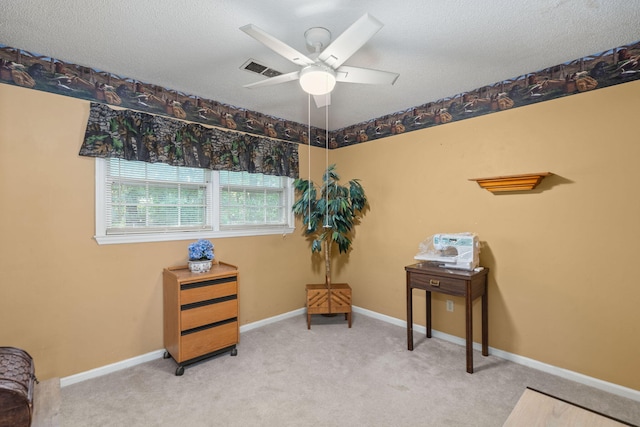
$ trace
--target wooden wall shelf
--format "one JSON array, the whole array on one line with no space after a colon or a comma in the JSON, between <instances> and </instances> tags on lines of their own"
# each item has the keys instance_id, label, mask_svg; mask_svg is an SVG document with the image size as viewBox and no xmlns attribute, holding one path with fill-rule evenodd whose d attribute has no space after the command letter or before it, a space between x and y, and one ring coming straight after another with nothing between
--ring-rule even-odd
<instances>
[{"instance_id":1,"label":"wooden wall shelf","mask_svg":"<svg viewBox=\"0 0 640 427\"><path fill-rule=\"evenodd\" d=\"M502 176L483 178L470 179L470 181L475 181L483 188L493 193L497 192L520 191L526 191L534 189L545 177L553 173L547 172L541 172L542 173L519 174L521 175Z\"/></svg>"}]
</instances>

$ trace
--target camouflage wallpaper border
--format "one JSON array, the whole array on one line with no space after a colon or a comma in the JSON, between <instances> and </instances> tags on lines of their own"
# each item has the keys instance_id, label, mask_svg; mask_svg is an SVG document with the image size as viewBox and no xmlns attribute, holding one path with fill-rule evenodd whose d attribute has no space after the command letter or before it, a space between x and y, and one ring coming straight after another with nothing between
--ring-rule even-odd
<instances>
[{"instance_id":1,"label":"camouflage wallpaper border","mask_svg":"<svg viewBox=\"0 0 640 427\"><path fill-rule=\"evenodd\" d=\"M321 147L325 147L325 130L312 127L310 142L307 134L308 126L157 86L88 67L64 62L0 44L0 83L16 85L73 97L186 120L262 136ZM328 147L338 148L403 133L510 109L636 80L640 78L640 41L551 67L411 108L330 132Z\"/></svg>"},{"instance_id":2,"label":"camouflage wallpaper border","mask_svg":"<svg viewBox=\"0 0 640 427\"><path fill-rule=\"evenodd\" d=\"M0 83L14 85L77 98L157 115L173 117L179 119L251 134L307 145L309 140L307 135L310 129L312 135L311 145L325 147L325 130L289 121L166 88L88 67L65 62L56 59L0 44Z\"/></svg>"},{"instance_id":3,"label":"camouflage wallpaper border","mask_svg":"<svg viewBox=\"0 0 640 427\"><path fill-rule=\"evenodd\" d=\"M640 79L640 41L623 46L544 69L453 96L442 99L331 132L329 147L337 148L448 123L567 96Z\"/></svg>"},{"instance_id":4,"label":"camouflage wallpaper border","mask_svg":"<svg viewBox=\"0 0 640 427\"><path fill-rule=\"evenodd\" d=\"M216 170L240 171L298 178L299 172L298 144L239 132L232 132L183 121L168 117L129 110L116 110L105 104L91 102L84 141L79 152L81 156L108 158L112 157L151 163L164 163L175 166L182 166Z\"/></svg>"}]
</instances>

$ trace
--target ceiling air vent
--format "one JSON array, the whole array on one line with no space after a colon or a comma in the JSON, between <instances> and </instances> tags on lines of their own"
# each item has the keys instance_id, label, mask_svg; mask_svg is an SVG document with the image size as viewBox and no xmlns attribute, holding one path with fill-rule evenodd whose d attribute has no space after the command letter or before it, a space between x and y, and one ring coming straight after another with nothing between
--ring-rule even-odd
<instances>
[{"instance_id":1,"label":"ceiling air vent","mask_svg":"<svg viewBox=\"0 0 640 427\"><path fill-rule=\"evenodd\" d=\"M250 59L241 66L242 69L262 75L266 77L273 77L281 75L282 73L276 70L271 69L263 65L258 63L254 59Z\"/></svg>"}]
</instances>

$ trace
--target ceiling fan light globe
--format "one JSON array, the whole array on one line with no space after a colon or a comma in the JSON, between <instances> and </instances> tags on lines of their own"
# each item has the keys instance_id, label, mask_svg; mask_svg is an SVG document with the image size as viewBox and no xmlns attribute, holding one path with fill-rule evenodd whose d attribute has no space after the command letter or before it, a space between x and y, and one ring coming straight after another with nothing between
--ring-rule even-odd
<instances>
[{"instance_id":1,"label":"ceiling fan light globe","mask_svg":"<svg viewBox=\"0 0 640 427\"><path fill-rule=\"evenodd\" d=\"M323 95L329 93L334 89L336 82L335 72L331 69L318 66L309 66L301 70L299 81L301 86L304 91L312 95Z\"/></svg>"}]
</instances>

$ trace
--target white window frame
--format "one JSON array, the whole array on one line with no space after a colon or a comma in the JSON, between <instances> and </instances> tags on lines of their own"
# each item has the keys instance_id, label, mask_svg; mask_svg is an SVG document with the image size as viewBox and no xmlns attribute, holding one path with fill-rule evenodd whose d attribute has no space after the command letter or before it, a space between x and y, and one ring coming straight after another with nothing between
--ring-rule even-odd
<instances>
[{"instance_id":1,"label":"white window frame","mask_svg":"<svg viewBox=\"0 0 640 427\"><path fill-rule=\"evenodd\" d=\"M216 171L212 171L212 184L210 188L212 193L208 199L211 200L210 219L212 230L165 232L151 232L119 234L107 234L105 194L106 196L106 160L101 158L96 158L95 167L95 233L94 238L99 245L108 244L118 244L183 240L189 240L217 238L292 234L295 228L294 217L291 208L294 200L293 178L287 178L286 197L286 224L270 226L265 225L255 226L233 226L233 228L221 228L219 218L219 207L220 193L219 176Z\"/></svg>"}]
</instances>

